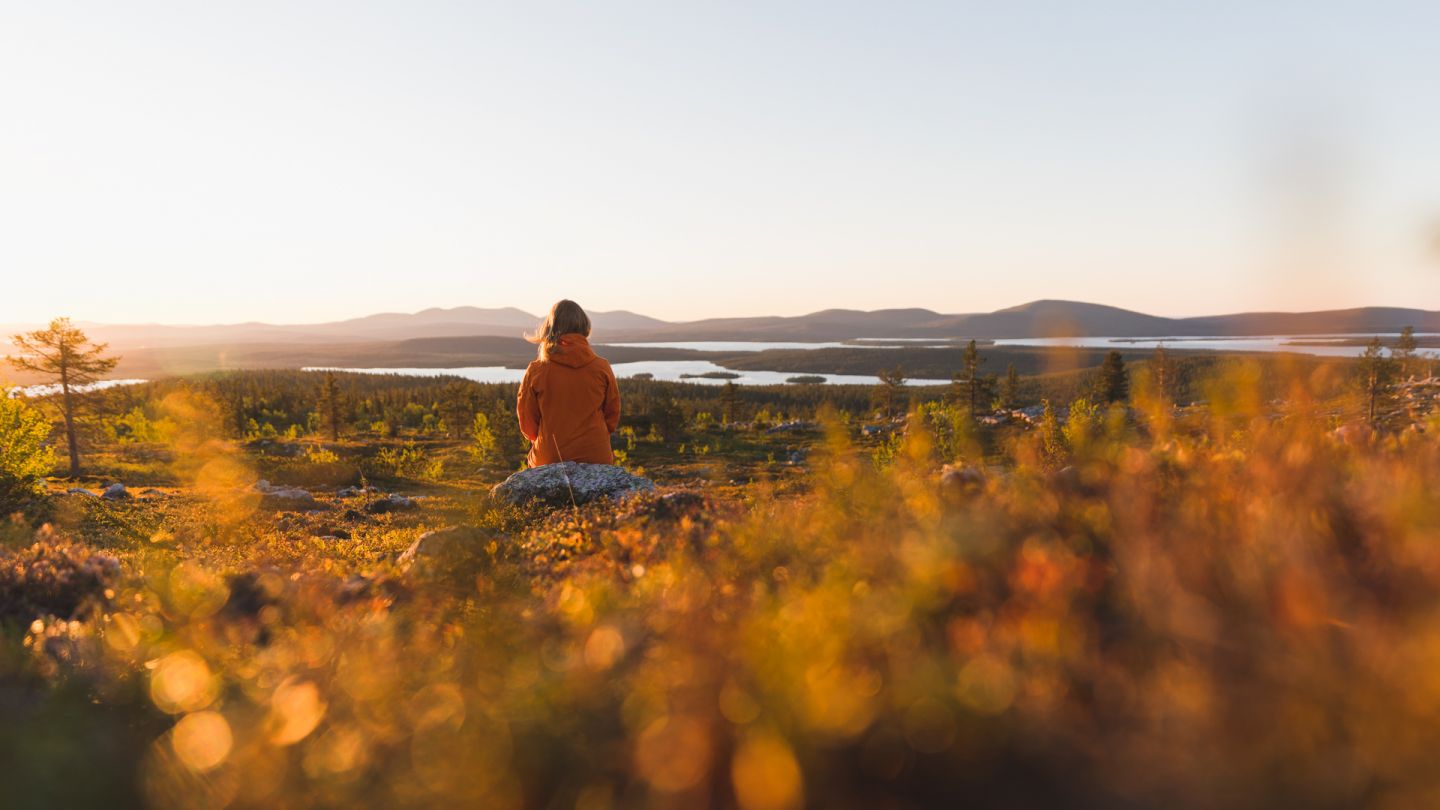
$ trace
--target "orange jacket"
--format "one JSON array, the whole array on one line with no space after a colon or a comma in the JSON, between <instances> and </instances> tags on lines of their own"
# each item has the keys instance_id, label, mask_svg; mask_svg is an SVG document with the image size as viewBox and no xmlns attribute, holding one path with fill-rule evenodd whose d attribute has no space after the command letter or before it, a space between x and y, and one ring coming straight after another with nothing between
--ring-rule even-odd
<instances>
[{"instance_id":1,"label":"orange jacket","mask_svg":"<svg viewBox=\"0 0 1440 810\"><path fill-rule=\"evenodd\" d=\"M533 443L528 455L528 465L534 467L561 461L613 464L610 436L619 426L620 400L615 376L609 363L595 354L583 334L561 334L547 360L536 360L528 365L517 398L517 411L521 432Z\"/></svg>"}]
</instances>

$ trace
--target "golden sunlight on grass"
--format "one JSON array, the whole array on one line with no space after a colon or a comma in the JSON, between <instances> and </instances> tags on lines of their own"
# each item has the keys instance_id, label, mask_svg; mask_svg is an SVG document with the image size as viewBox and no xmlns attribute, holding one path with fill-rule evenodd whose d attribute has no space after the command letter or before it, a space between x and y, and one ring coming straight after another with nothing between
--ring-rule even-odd
<instances>
[{"instance_id":1,"label":"golden sunlight on grass","mask_svg":"<svg viewBox=\"0 0 1440 810\"><path fill-rule=\"evenodd\" d=\"M1386 432L1345 427L1326 379L1309 370L1281 381L1242 362L1211 382L1208 408L1174 409L1137 380L1132 411L1074 408L1064 431L1017 430L986 457L940 458L945 442L915 417L893 447L865 440L837 413L815 434L802 486L760 481L670 507L664 497L550 512L517 510L470 489L435 495L427 511L367 519L348 542L333 537L343 503L312 515L266 513L202 485L146 503L90 504L83 520L119 559L45 535L12 559L36 604L70 605L39 587L54 570L89 589L91 612L27 621L6 667L50 688L59 707L73 688L137 729L139 790L153 807L400 806L578 807L921 807L938 803L1209 806L1266 804L1416 806L1434 795L1440 657L1440 445L1433 414ZM399 554L426 530L454 522L473 527L456 553L401 565ZM214 451L197 469L250 466L231 444L203 442ZM1266 375L1292 393L1281 401L1256 392ZM966 466L967 476L940 476L941 461Z\"/></svg>"}]
</instances>

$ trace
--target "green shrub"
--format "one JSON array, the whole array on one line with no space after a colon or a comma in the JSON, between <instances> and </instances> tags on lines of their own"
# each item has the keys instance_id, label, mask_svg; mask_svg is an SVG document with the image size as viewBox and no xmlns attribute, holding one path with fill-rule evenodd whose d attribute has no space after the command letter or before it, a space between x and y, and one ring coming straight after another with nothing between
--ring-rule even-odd
<instances>
[{"instance_id":1,"label":"green shrub","mask_svg":"<svg viewBox=\"0 0 1440 810\"><path fill-rule=\"evenodd\" d=\"M949 463L965 459L976 460L981 453L975 434L973 421L962 405L936 401L923 403L915 411L924 428L933 439L935 453L939 461Z\"/></svg>"},{"instance_id":2,"label":"green shrub","mask_svg":"<svg viewBox=\"0 0 1440 810\"><path fill-rule=\"evenodd\" d=\"M1063 431L1066 443L1072 453L1084 453L1098 437L1101 429L1101 415L1098 408L1087 399L1082 398L1075 401L1070 406L1067 420L1064 426Z\"/></svg>"},{"instance_id":3,"label":"green shrub","mask_svg":"<svg viewBox=\"0 0 1440 810\"><path fill-rule=\"evenodd\" d=\"M438 459L431 459L422 448L408 442L401 447L385 447L367 465L372 474L383 477L431 481L439 480L443 474L443 463Z\"/></svg>"},{"instance_id":4,"label":"green shrub","mask_svg":"<svg viewBox=\"0 0 1440 810\"><path fill-rule=\"evenodd\" d=\"M46 444L51 430L49 421L37 410L21 399L11 397L8 391L0 388L0 512L8 512L19 508L44 492L45 477L55 465L54 450Z\"/></svg>"},{"instance_id":5,"label":"green shrub","mask_svg":"<svg viewBox=\"0 0 1440 810\"><path fill-rule=\"evenodd\" d=\"M467 450L473 459L479 464L487 464L498 460L500 454L498 441L490 426L489 419L486 414L476 412L470 431L470 443Z\"/></svg>"}]
</instances>

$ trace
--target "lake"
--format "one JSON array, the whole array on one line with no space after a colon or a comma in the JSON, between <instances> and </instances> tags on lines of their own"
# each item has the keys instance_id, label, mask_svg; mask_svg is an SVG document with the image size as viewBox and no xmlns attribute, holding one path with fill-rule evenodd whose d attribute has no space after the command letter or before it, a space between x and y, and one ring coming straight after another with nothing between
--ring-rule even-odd
<instances>
[{"instance_id":1,"label":"lake","mask_svg":"<svg viewBox=\"0 0 1440 810\"><path fill-rule=\"evenodd\" d=\"M911 338L859 338L849 341L818 341L812 342L790 341L701 341L596 343L596 347L601 349L605 346L666 349L679 349L710 352L755 352L771 350L804 350L834 348L892 348L901 346L911 348L918 346L944 346L955 345L951 339Z\"/></svg>"},{"instance_id":2,"label":"lake","mask_svg":"<svg viewBox=\"0 0 1440 810\"><path fill-rule=\"evenodd\" d=\"M825 384L844 384L873 385L878 382L876 376L802 372L786 372L739 370L727 369L709 361L645 361L611 364L617 377L626 378L649 373L655 380L713 385L723 385L726 381L747 385L772 385L785 384L788 378L800 376L817 376L825 378ZM379 374L396 374L410 376L456 376L479 382L492 383L520 382L525 370L493 366L489 367L441 368L306 368L307 372L327 370ZM721 379L683 376L717 372L739 375L732 379ZM916 379L907 382L914 385L949 385L949 380Z\"/></svg>"},{"instance_id":3,"label":"lake","mask_svg":"<svg viewBox=\"0 0 1440 810\"><path fill-rule=\"evenodd\" d=\"M1357 357L1365 351L1363 346L1342 344L1375 336L1370 334L1336 334L1324 335L1251 336L1081 337L998 339L984 343L997 346L1151 350L1163 344L1167 349L1183 351L1282 352L1332 357ZM657 380L721 386L728 380L690 376L718 372L738 375L729 381L746 385L779 385L796 376L820 376L829 384L876 385L874 375L834 374L822 372L731 370L707 360L665 360L612 364L617 376L623 378L649 373ZM717 352L755 352L774 349L795 350L897 346L956 346L958 339L861 338L854 341L728 341L638 342L599 344L643 348L687 349ZM491 366L452 368L337 368L329 370L414 376L455 376L480 382L495 383L520 382L524 369ZM12 389L12 395L41 396L59 392L55 386L37 385ZM104 380L93 387L101 388L142 383L145 379ZM948 385L950 380L920 379L908 381L914 385ZM1382 333L1377 336L1391 345L1399 333ZM1416 333L1417 338L1440 337L1440 333ZM307 371L328 370L322 367L309 367Z\"/></svg>"},{"instance_id":4,"label":"lake","mask_svg":"<svg viewBox=\"0 0 1440 810\"><path fill-rule=\"evenodd\" d=\"M1358 339L1365 340L1377 336L1389 346L1399 333L1381 333L1377 334L1353 334L1233 337L1201 336L1151 337L1143 338L1121 337L1080 337L1001 339L994 340L993 345L1002 346L1062 347L1112 349L1153 349L1161 345L1172 350L1193 350L1247 352L1283 352L1332 357L1358 357L1365 351L1365 346L1340 344ZM1417 338L1430 336L1435 333L1416 333Z\"/></svg>"},{"instance_id":5,"label":"lake","mask_svg":"<svg viewBox=\"0 0 1440 810\"><path fill-rule=\"evenodd\" d=\"M56 384L44 384L18 387L11 390L11 396L41 397L60 393L60 386ZM115 387L143 383L148 381L143 379L115 379L99 381L92 384L72 387L73 391L81 393Z\"/></svg>"},{"instance_id":6,"label":"lake","mask_svg":"<svg viewBox=\"0 0 1440 810\"><path fill-rule=\"evenodd\" d=\"M1366 334L1258 336L1068 337L979 340L982 350L985 345L1027 347L1055 347L1117 349L1153 349L1162 344L1168 349L1193 351L1284 352L1333 357L1357 357L1363 353L1365 347L1339 344L1357 339L1367 340L1378 335ZM634 342L602 344L637 348L678 349L713 352L756 352L770 350L806 350L836 348L951 348L961 346L965 341L959 338L858 338L844 342L752 341ZM1389 345L1399 333L1381 333L1377 336ZM1416 333L1416 338L1437 336L1437 333Z\"/></svg>"}]
</instances>

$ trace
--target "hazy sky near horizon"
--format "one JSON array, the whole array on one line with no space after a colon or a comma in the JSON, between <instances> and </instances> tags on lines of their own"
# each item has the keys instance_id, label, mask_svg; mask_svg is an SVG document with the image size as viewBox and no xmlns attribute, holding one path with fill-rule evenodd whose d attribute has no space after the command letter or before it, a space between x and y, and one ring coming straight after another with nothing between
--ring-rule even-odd
<instances>
[{"instance_id":1,"label":"hazy sky near horizon","mask_svg":"<svg viewBox=\"0 0 1440 810\"><path fill-rule=\"evenodd\" d=\"M572 2L0 2L0 322L36 322L58 314L103 322L310 322L436 306L516 306L538 313L562 295L597 310L628 309L668 319L918 306L949 312L985 311L1043 297L1088 300L1168 315L1383 304L1440 308L1440 5L1433 2Z\"/></svg>"}]
</instances>

